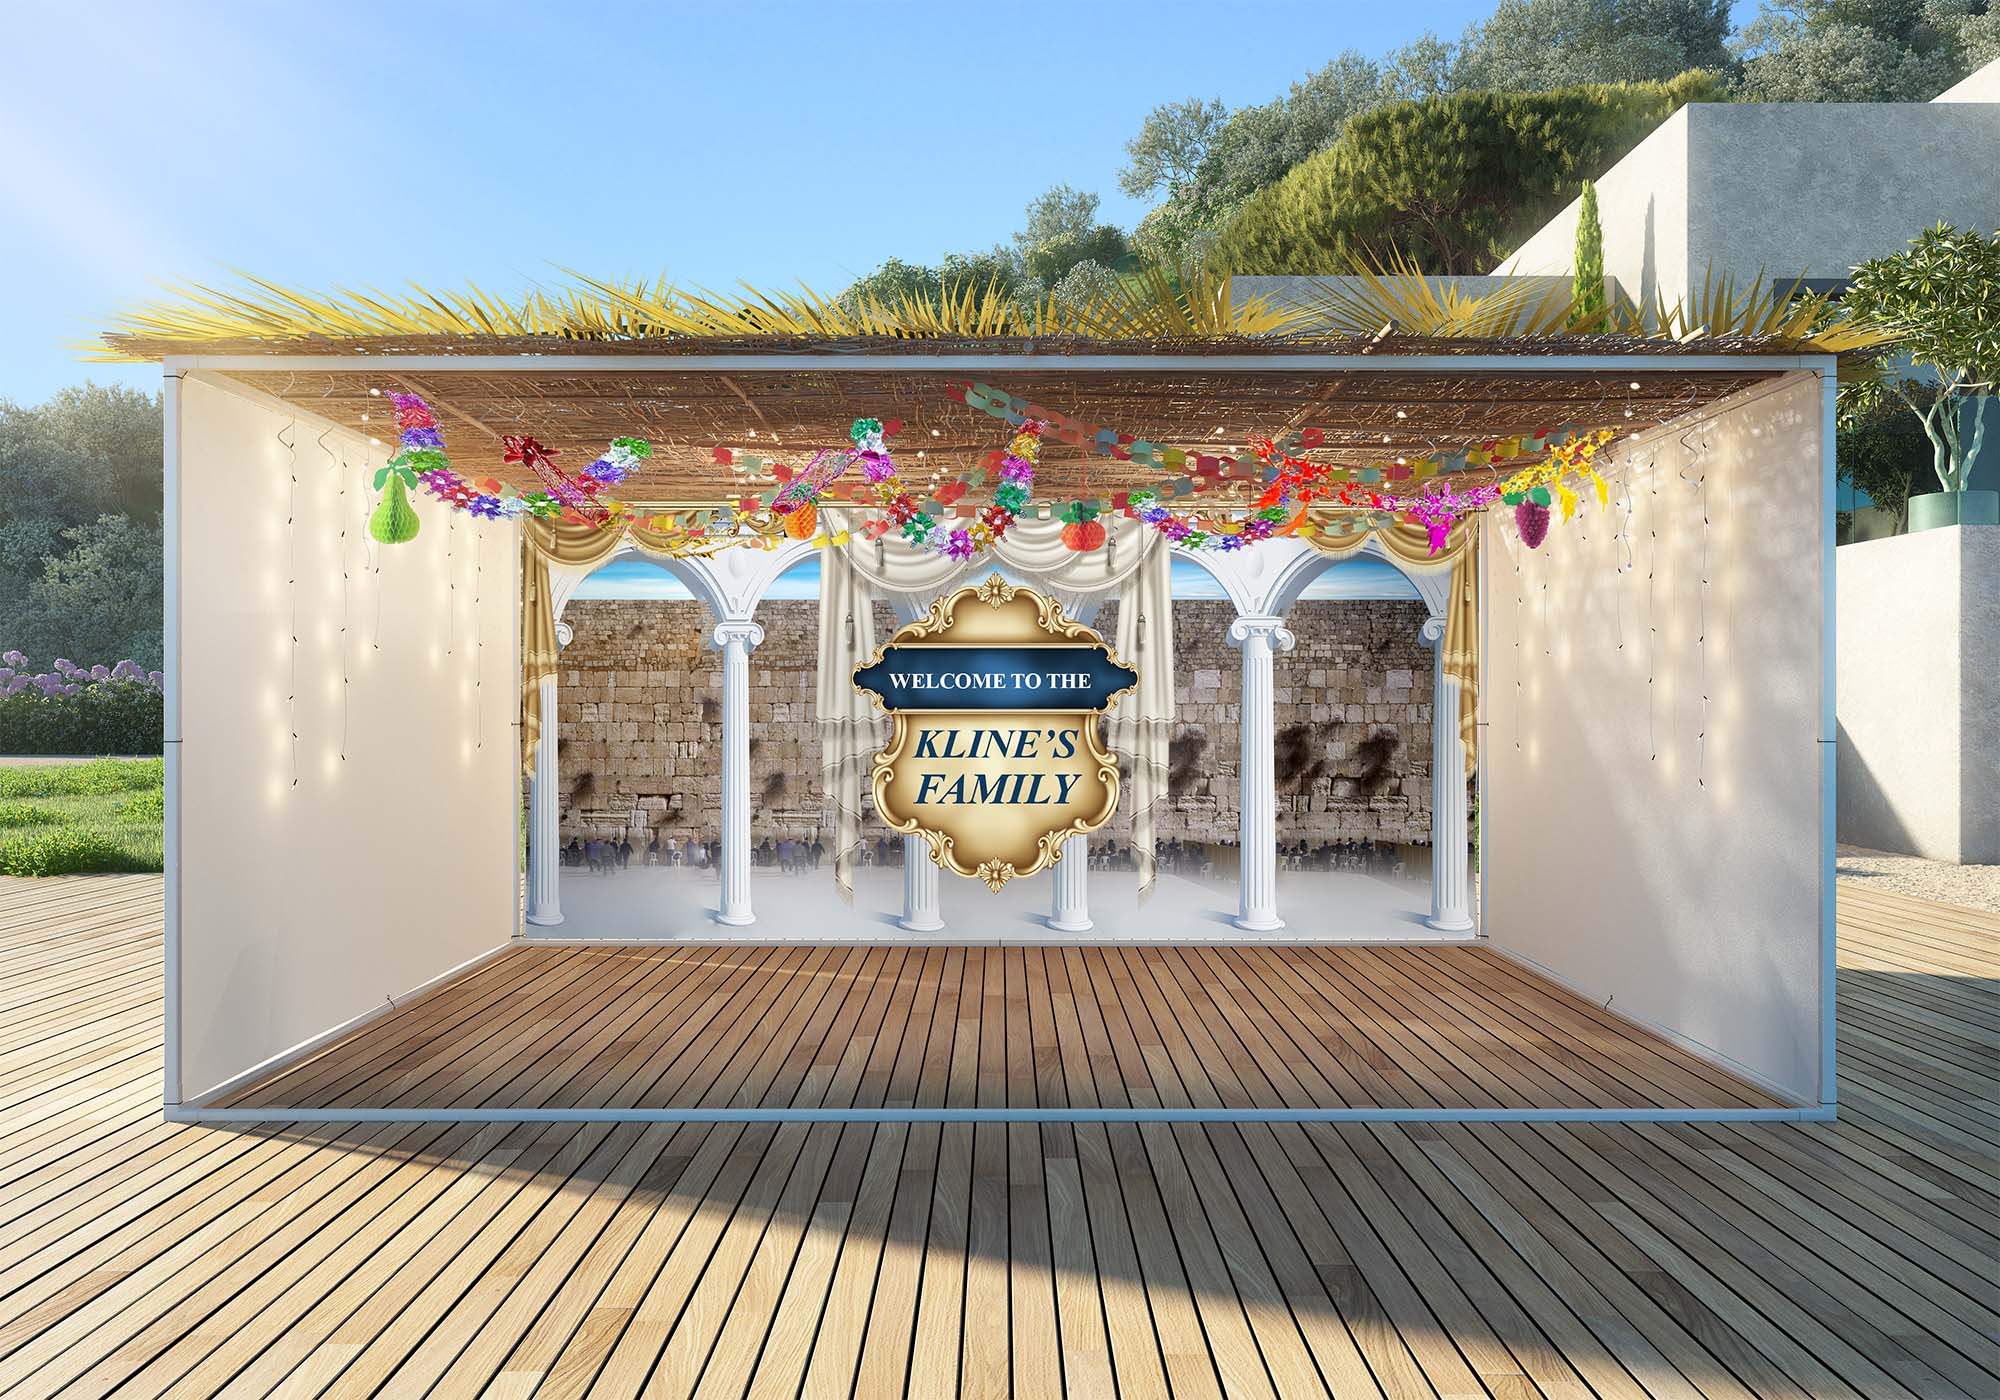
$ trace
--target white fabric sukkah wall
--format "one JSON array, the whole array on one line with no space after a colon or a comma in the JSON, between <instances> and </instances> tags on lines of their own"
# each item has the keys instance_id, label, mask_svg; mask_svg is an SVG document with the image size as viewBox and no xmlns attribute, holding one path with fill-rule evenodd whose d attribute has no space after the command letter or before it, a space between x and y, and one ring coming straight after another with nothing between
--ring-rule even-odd
<instances>
[{"instance_id":1,"label":"white fabric sukkah wall","mask_svg":"<svg viewBox=\"0 0 2000 1400\"><path fill-rule=\"evenodd\" d=\"M1657 1028L1799 1100L1820 1101L1822 926L1831 854L1823 773L1826 741L1825 531L1830 530L1819 378L1800 372L1618 448L1608 509L1588 504L1536 551L1524 549L1503 507L1486 524L1487 665L1483 690L1485 930L1495 944L1614 1011Z\"/></svg>"},{"instance_id":2,"label":"white fabric sukkah wall","mask_svg":"<svg viewBox=\"0 0 2000 1400\"><path fill-rule=\"evenodd\" d=\"M193 375L179 383L177 505L168 535L180 594L168 626L179 635L169 723L170 773L177 785L169 923L178 930L178 1096L185 1102L315 1036L373 1010L511 938L518 922L517 533L507 523L474 521L417 497L422 530L414 541L386 547L367 536L373 474L394 444L392 413L385 400L383 446Z\"/></svg>"}]
</instances>

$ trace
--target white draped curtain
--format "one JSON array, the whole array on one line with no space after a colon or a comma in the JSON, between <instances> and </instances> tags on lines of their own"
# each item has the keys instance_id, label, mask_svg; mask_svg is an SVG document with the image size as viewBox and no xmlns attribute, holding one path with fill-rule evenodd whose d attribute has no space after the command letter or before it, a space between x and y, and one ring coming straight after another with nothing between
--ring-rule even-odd
<instances>
[{"instance_id":1,"label":"white draped curtain","mask_svg":"<svg viewBox=\"0 0 2000 1400\"><path fill-rule=\"evenodd\" d=\"M1173 729L1175 692L1171 584L1171 549L1165 538L1149 531L1139 552L1141 563L1123 583L1119 597L1116 649L1119 660L1139 671L1139 687L1119 700L1106 720L1107 741L1125 759L1129 786L1123 798L1131 815L1131 841L1139 877L1140 899L1150 896L1155 882L1156 817L1168 797L1169 748Z\"/></svg>"},{"instance_id":2,"label":"white draped curtain","mask_svg":"<svg viewBox=\"0 0 2000 1400\"><path fill-rule=\"evenodd\" d=\"M877 644L871 589L856 571L848 550L833 548L823 551L819 604L818 659L815 713L820 744L826 828L832 838L834 879L842 900L853 900L853 873L862 839L862 801L876 753L886 745L889 725L872 700L852 684L853 670L871 661Z\"/></svg>"},{"instance_id":3,"label":"white draped curtain","mask_svg":"<svg viewBox=\"0 0 2000 1400\"><path fill-rule=\"evenodd\" d=\"M935 597L954 582L969 582L984 576L996 563L1032 578L1040 589L1067 597L1109 592L1134 575L1149 552L1164 551L1161 537L1136 520L1115 516L1101 519L1107 530L1106 544L1088 553L1071 550L1061 541L1062 522L1052 519L1018 520L989 552L969 561L956 561L913 547L897 533L872 542L860 536L860 524L873 514L823 510L822 517L834 516L854 534L847 551L861 577L885 592Z\"/></svg>"},{"instance_id":4,"label":"white draped curtain","mask_svg":"<svg viewBox=\"0 0 2000 1400\"><path fill-rule=\"evenodd\" d=\"M836 688L852 692L851 669L872 657L873 640L851 662L828 651L828 599L836 588L871 587L918 608L955 585L977 580L999 563L1064 601L1071 611L1079 598L1113 594L1120 601L1115 649L1120 660L1140 672L1138 691L1119 699L1105 725L1107 743L1126 760L1130 789L1122 798L1132 816L1132 840L1143 898L1153 887L1155 833L1159 808L1166 801L1174 690L1170 544L1140 521L1118 516L1106 518L1107 540L1097 551L1071 551L1061 540L1062 522L1054 520L1018 520L989 553L971 561L954 561L914 547L898 535L871 542L859 536L860 514L839 524L857 533L846 549L829 549L822 584L821 700L823 716ZM869 764L840 769L841 807L857 810ZM834 769L829 765L828 802L835 802Z\"/></svg>"}]
</instances>

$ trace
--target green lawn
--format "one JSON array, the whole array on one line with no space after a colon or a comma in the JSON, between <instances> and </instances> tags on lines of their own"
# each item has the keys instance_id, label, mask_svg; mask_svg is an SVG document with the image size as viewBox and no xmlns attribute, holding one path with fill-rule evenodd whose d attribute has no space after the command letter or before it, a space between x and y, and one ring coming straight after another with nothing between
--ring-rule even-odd
<instances>
[{"instance_id":1,"label":"green lawn","mask_svg":"<svg viewBox=\"0 0 2000 1400\"><path fill-rule=\"evenodd\" d=\"M22 876L107 872L157 872L163 869L163 760L104 760L82 764L0 767L0 874Z\"/></svg>"}]
</instances>

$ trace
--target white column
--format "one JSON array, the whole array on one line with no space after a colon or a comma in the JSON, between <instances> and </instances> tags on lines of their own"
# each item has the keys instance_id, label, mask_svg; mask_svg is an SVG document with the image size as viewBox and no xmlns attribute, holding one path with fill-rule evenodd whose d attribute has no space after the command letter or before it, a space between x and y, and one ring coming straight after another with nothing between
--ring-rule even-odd
<instances>
[{"instance_id":1,"label":"white column","mask_svg":"<svg viewBox=\"0 0 2000 1400\"><path fill-rule=\"evenodd\" d=\"M749 655L765 636L762 627L753 621L726 621L715 626L712 637L723 654L723 733L719 923L734 926L750 925L755 919L751 904L751 809L749 743Z\"/></svg>"},{"instance_id":2,"label":"white column","mask_svg":"<svg viewBox=\"0 0 2000 1400\"><path fill-rule=\"evenodd\" d=\"M1242 652L1242 681L1239 725L1241 742L1239 813L1239 928L1262 932L1277 931L1285 926L1276 909L1276 833L1274 653L1292 649L1295 639L1277 616L1240 616L1231 623L1227 637Z\"/></svg>"},{"instance_id":3,"label":"white column","mask_svg":"<svg viewBox=\"0 0 2000 1400\"><path fill-rule=\"evenodd\" d=\"M1459 726L1460 683L1446 676L1443 667L1444 618L1434 617L1424 623L1419 636L1434 651L1434 683L1432 713L1433 743L1432 849L1433 853L1432 900L1428 926L1441 931L1466 932L1474 927L1469 910L1470 877L1466 756Z\"/></svg>"},{"instance_id":4,"label":"white column","mask_svg":"<svg viewBox=\"0 0 2000 1400\"><path fill-rule=\"evenodd\" d=\"M904 906L899 925L904 929L919 932L931 932L943 929L939 899L939 868L932 860L928 842L921 835L904 835L903 841L904 885Z\"/></svg>"},{"instance_id":5,"label":"white column","mask_svg":"<svg viewBox=\"0 0 2000 1400\"><path fill-rule=\"evenodd\" d=\"M560 862L560 795L558 717L559 676L552 674L542 677L538 685L541 722L530 780L529 795L526 922L539 926L556 926L564 922L559 900ZM558 646L565 647L574 636L569 624L559 622L556 627Z\"/></svg>"},{"instance_id":6,"label":"white column","mask_svg":"<svg viewBox=\"0 0 2000 1400\"><path fill-rule=\"evenodd\" d=\"M1088 909L1088 861L1087 836L1076 833L1065 840L1061 859L1054 864L1052 902L1048 925L1053 930L1064 932L1084 932L1094 927Z\"/></svg>"}]
</instances>

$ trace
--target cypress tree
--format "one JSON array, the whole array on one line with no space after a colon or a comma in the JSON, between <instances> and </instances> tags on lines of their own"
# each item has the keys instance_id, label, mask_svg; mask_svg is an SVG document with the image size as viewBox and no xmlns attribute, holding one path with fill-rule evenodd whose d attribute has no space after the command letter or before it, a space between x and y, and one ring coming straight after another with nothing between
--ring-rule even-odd
<instances>
[{"instance_id":1,"label":"cypress tree","mask_svg":"<svg viewBox=\"0 0 2000 1400\"><path fill-rule=\"evenodd\" d=\"M1573 325L1586 322L1601 315L1605 309L1603 237L1594 182L1586 179L1582 184L1580 211L1575 238L1574 283L1571 321Z\"/></svg>"}]
</instances>

